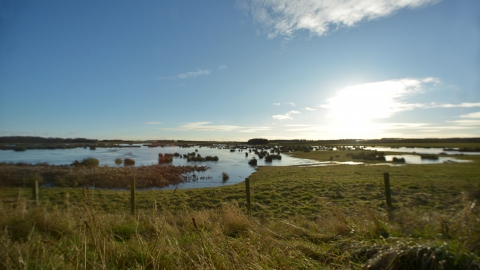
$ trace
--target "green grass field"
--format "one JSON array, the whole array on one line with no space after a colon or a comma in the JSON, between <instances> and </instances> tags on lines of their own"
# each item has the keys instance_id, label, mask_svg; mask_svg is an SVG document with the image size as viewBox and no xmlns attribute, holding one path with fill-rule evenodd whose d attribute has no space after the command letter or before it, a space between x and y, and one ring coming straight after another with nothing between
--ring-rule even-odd
<instances>
[{"instance_id":1,"label":"green grass field","mask_svg":"<svg viewBox=\"0 0 480 270\"><path fill-rule=\"evenodd\" d=\"M130 215L130 191L74 188L40 188L40 206L33 205L31 188L1 188L0 193L2 203L0 207L0 267L7 269L170 269L174 268L195 269L363 269L370 265L370 269L415 269L425 264L430 269L477 269L480 253L480 218L478 204L480 197L480 156L457 156L473 162L426 165L387 166L370 162L365 165L341 165L318 167L260 167L251 177L252 214L248 216L245 204L245 183L215 188L179 190L136 191L137 215ZM389 215L385 205L383 173L389 172L394 210ZM328 152L295 152L293 156L325 161L332 155ZM334 160L341 161L346 160L346 152L334 152Z\"/></svg>"}]
</instances>

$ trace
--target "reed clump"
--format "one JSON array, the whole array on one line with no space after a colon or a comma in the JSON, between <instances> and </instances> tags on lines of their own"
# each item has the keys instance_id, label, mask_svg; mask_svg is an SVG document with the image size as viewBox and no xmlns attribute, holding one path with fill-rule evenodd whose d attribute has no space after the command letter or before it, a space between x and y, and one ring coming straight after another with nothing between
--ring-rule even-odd
<instances>
[{"instance_id":1,"label":"reed clump","mask_svg":"<svg viewBox=\"0 0 480 270\"><path fill-rule=\"evenodd\" d=\"M181 166L161 165L139 166L108 167L104 166L98 167L76 166L57 166L45 164L30 165L26 164L17 165L2 163L0 165L0 185L21 187L26 185L29 186L34 182L33 178L38 177L35 179L44 185L55 187L65 187L94 186L104 188L125 188L129 186L130 181L136 174L137 184L137 188L163 187L172 184L177 184L188 181L194 180L191 173L199 171L205 171L209 168L205 166Z\"/></svg>"},{"instance_id":2,"label":"reed clump","mask_svg":"<svg viewBox=\"0 0 480 270\"><path fill-rule=\"evenodd\" d=\"M123 163L124 163L125 166L131 166L135 165L135 160L129 158L125 158Z\"/></svg>"}]
</instances>

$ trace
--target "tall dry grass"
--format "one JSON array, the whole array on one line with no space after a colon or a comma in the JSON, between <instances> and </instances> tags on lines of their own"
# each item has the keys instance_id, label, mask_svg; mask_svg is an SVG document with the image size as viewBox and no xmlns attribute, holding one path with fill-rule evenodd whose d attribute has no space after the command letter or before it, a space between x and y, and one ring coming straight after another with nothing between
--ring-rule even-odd
<instances>
[{"instance_id":1,"label":"tall dry grass","mask_svg":"<svg viewBox=\"0 0 480 270\"><path fill-rule=\"evenodd\" d=\"M327 201L324 214L315 220L305 216L295 215L288 219L261 219L248 216L244 208L235 202L212 204L212 208L193 211L186 208L179 212L157 211L155 206L139 212L135 217L125 212L96 212L89 207L91 200L89 190L85 190L85 196L73 207L62 209L47 205L36 206L21 196L15 203L0 204L0 268L5 269L236 269L357 269L369 267L373 269L414 269L423 264L428 269L478 269L475 262L480 253L480 218L477 205L465 198L465 209L452 215L444 215L412 209L397 210L391 217L360 205L347 209Z\"/></svg>"}]
</instances>

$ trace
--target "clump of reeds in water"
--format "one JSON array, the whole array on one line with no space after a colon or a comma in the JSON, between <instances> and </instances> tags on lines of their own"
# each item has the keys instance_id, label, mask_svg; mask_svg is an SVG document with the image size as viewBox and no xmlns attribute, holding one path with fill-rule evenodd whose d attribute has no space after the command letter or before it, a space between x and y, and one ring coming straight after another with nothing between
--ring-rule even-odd
<instances>
[{"instance_id":1,"label":"clump of reeds in water","mask_svg":"<svg viewBox=\"0 0 480 270\"><path fill-rule=\"evenodd\" d=\"M190 162L203 162L207 160L199 154L198 153L195 157L195 155L190 155L190 153L187 157L187 161Z\"/></svg>"},{"instance_id":2,"label":"clump of reeds in water","mask_svg":"<svg viewBox=\"0 0 480 270\"><path fill-rule=\"evenodd\" d=\"M95 158L90 158L92 157L84 159L80 162L79 163L76 159L71 165L72 166L78 167L82 166L89 167L97 167L99 164L99 160Z\"/></svg>"},{"instance_id":3,"label":"clump of reeds in water","mask_svg":"<svg viewBox=\"0 0 480 270\"><path fill-rule=\"evenodd\" d=\"M205 159L207 161L219 161L219 160L218 156L206 156Z\"/></svg>"},{"instance_id":4,"label":"clump of reeds in water","mask_svg":"<svg viewBox=\"0 0 480 270\"><path fill-rule=\"evenodd\" d=\"M437 155L425 154L421 155L420 154L421 159L436 160L440 159L439 158Z\"/></svg>"},{"instance_id":5,"label":"clump of reeds in water","mask_svg":"<svg viewBox=\"0 0 480 270\"><path fill-rule=\"evenodd\" d=\"M223 182L225 182L229 179L229 175L225 172L222 172L222 178Z\"/></svg>"},{"instance_id":6,"label":"clump of reeds in water","mask_svg":"<svg viewBox=\"0 0 480 270\"><path fill-rule=\"evenodd\" d=\"M393 157L392 160L392 162L397 163L403 163L407 162L405 160L405 158L401 158Z\"/></svg>"},{"instance_id":7,"label":"clump of reeds in water","mask_svg":"<svg viewBox=\"0 0 480 270\"><path fill-rule=\"evenodd\" d=\"M253 158L248 162L249 165L256 166L257 164L257 159Z\"/></svg>"},{"instance_id":8,"label":"clump of reeds in water","mask_svg":"<svg viewBox=\"0 0 480 270\"><path fill-rule=\"evenodd\" d=\"M370 160L384 161L386 160L383 152L371 151L362 151L358 152L354 151L357 153L348 153L347 156L349 156L353 158L353 159Z\"/></svg>"},{"instance_id":9,"label":"clump of reeds in water","mask_svg":"<svg viewBox=\"0 0 480 270\"><path fill-rule=\"evenodd\" d=\"M124 161L124 165L127 166L131 166L135 165L135 161L134 160L129 158L125 158Z\"/></svg>"},{"instance_id":10,"label":"clump of reeds in water","mask_svg":"<svg viewBox=\"0 0 480 270\"><path fill-rule=\"evenodd\" d=\"M165 155L161 153L159 153L159 157L158 159L160 164L168 163L172 163L173 161L173 154L165 154Z\"/></svg>"},{"instance_id":11,"label":"clump of reeds in water","mask_svg":"<svg viewBox=\"0 0 480 270\"><path fill-rule=\"evenodd\" d=\"M116 160L115 158L115 164L119 165L123 163L123 162L121 158L117 158Z\"/></svg>"}]
</instances>

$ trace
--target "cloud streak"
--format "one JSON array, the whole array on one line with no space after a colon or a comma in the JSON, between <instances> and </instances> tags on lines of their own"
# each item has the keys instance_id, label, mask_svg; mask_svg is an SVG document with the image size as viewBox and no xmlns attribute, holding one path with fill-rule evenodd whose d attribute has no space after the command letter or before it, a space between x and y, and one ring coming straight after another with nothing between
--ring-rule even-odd
<instances>
[{"instance_id":1,"label":"cloud streak","mask_svg":"<svg viewBox=\"0 0 480 270\"><path fill-rule=\"evenodd\" d=\"M198 70L194 71L183 73L176 76L180 79L185 79L193 77L203 76L211 74L211 70L205 69L206 70L196 69Z\"/></svg>"},{"instance_id":2,"label":"cloud streak","mask_svg":"<svg viewBox=\"0 0 480 270\"><path fill-rule=\"evenodd\" d=\"M178 131L191 131L224 132L229 132L234 131L238 132L251 133L259 131L265 131L271 129L268 127L246 127L231 125L212 125L211 126L212 122L203 122L192 122L181 125L174 128L160 128L161 130Z\"/></svg>"},{"instance_id":3,"label":"cloud streak","mask_svg":"<svg viewBox=\"0 0 480 270\"><path fill-rule=\"evenodd\" d=\"M476 119L476 118L480 119L480 112L473 112L475 113L471 113L464 115L460 115L461 118L471 118Z\"/></svg>"},{"instance_id":4,"label":"cloud streak","mask_svg":"<svg viewBox=\"0 0 480 270\"><path fill-rule=\"evenodd\" d=\"M293 114L301 114L299 113L301 112L297 111L291 110L293 111L290 111L284 115L273 115L272 118L278 120L292 120L294 119L290 116Z\"/></svg>"},{"instance_id":5,"label":"cloud streak","mask_svg":"<svg viewBox=\"0 0 480 270\"><path fill-rule=\"evenodd\" d=\"M179 74L174 76L160 77L158 78L161 79L173 80L182 79L186 79L193 78L201 76L206 76L211 74L211 70L207 69L197 69L196 71L192 71Z\"/></svg>"},{"instance_id":6,"label":"cloud streak","mask_svg":"<svg viewBox=\"0 0 480 270\"><path fill-rule=\"evenodd\" d=\"M313 35L321 36L327 34L331 28L346 27L352 27L365 20L371 20L389 16L402 9L408 8L412 9L439 2L439 0L335 0L325 0L321 1L315 0L251 0L248 5L242 5L249 9L255 21L261 24L267 31L268 38L272 38L278 35L292 36L294 32L301 30L307 30Z\"/></svg>"}]
</instances>

